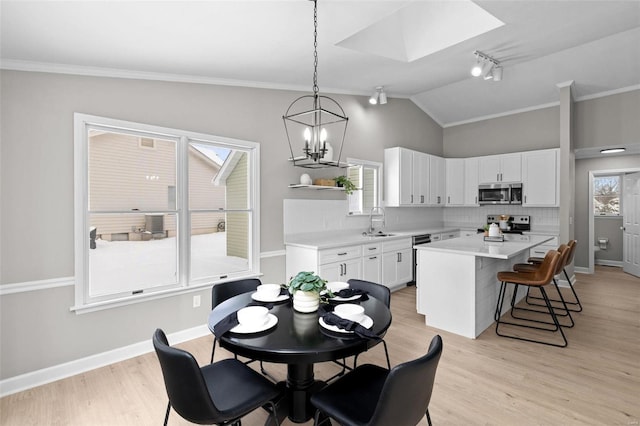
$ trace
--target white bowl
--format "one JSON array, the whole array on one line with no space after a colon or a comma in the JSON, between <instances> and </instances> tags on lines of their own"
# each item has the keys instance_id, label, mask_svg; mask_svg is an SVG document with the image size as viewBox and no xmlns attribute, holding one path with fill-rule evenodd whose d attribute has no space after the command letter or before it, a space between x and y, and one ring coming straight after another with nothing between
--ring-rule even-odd
<instances>
[{"instance_id":1,"label":"white bowl","mask_svg":"<svg viewBox=\"0 0 640 426\"><path fill-rule=\"evenodd\" d=\"M329 282L326 284L327 290L328 288L331 292L336 293L344 289L345 289L349 288L349 284L346 282Z\"/></svg>"},{"instance_id":2,"label":"white bowl","mask_svg":"<svg viewBox=\"0 0 640 426\"><path fill-rule=\"evenodd\" d=\"M268 314L269 310L263 306L250 306L241 309L237 311L237 315L238 321L241 325L249 327L253 327L262 325L266 323L268 319Z\"/></svg>"},{"instance_id":3,"label":"white bowl","mask_svg":"<svg viewBox=\"0 0 640 426\"><path fill-rule=\"evenodd\" d=\"M364 319L364 309L362 306L355 304L340 304L335 307L334 312L337 315L342 318L359 323Z\"/></svg>"},{"instance_id":4,"label":"white bowl","mask_svg":"<svg viewBox=\"0 0 640 426\"><path fill-rule=\"evenodd\" d=\"M265 300L271 300L275 299L279 296L281 288L279 284L262 284L257 287L257 291L261 298Z\"/></svg>"}]
</instances>

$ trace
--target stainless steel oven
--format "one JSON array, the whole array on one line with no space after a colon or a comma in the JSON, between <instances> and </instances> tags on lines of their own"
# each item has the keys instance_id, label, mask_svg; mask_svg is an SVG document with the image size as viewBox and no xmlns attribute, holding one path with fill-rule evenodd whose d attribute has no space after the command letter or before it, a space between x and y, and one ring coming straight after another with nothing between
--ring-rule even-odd
<instances>
[{"instance_id":1,"label":"stainless steel oven","mask_svg":"<svg viewBox=\"0 0 640 426\"><path fill-rule=\"evenodd\" d=\"M415 235L412 237L413 243L412 247L422 244L431 243L431 234L423 234L419 235ZM416 280L417 260L417 251L414 247L413 252L413 278L409 285L415 285Z\"/></svg>"}]
</instances>

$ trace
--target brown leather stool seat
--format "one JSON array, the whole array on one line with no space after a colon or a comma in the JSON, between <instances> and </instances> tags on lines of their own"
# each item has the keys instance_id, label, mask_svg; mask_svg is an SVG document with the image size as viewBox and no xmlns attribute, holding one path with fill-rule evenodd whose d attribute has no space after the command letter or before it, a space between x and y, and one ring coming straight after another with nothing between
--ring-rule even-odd
<instances>
[{"instance_id":1,"label":"brown leather stool seat","mask_svg":"<svg viewBox=\"0 0 640 426\"><path fill-rule=\"evenodd\" d=\"M571 240L566 244L570 248L570 252L562 268L562 271L569 285L569 288L573 296L573 300L561 300L550 298L551 302L555 302L558 303L563 301L567 306L569 311L576 312L581 312L583 309L581 303L569 276L567 272L566 267L572 263L574 258L577 242L576 240ZM543 258L539 257L531 257L527 260L529 264L517 264L521 271L530 271L534 269L542 263ZM538 303L533 303L533 299L542 300L542 297L532 296L527 293L527 303L534 305L543 306Z\"/></svg>"},{"instance_id":2,"label":"brown leather stool seat","mask_svg":"<svg viewBox=\"0 0 640 426\"><path fill-rule=\"evenodd\" d=\"M570 246L563 244L556 250L560 253L561 257L555 269L552 281L560 300L549 298L552 305L556 311L556 316L568 317L570 323L566 324L562 324L563 327L574 327L574 322L561 291L555 278L555 276L561 273L567 262L570 252ZM512 269L517 272L534 272L539 269L542 263L528 264L515 264ZM533 303L530 299L542 299L541 297L531 296L530 294L531 286L527 290L527 294L525 300L529 305L534 306L545 307L545 304ZM512 311L514 310L518 310L534 312L540 312L539 310L519 307L514 307ZM554 302L560 303L560 306L553 306ZM547 323L548 324L553 325L553 323Z\"/></svg>"},{"instance_id":3,"label":"brown leather stool seat","mask_svg":"<svg viewBox=\"0 0 640 426\"><path fill-rule=\"evenodd\" d=\"M555 273L561 260L561 253L551 249L546 255L539 267L535 271L527 272L520 272L502 271L497 274L498 280L501 280L501 285L495 313L496 327L495 331L499 336L554 346L563 347L567 347L567 341L561 326L554 310L549 300L545 287L552 282ZM547 313L551 318L552 322L544 321L535 319L516 317L513 314L513 308L515 307L517 292L520 285L531 287L539 288L547 308ZM562 343L557 343L501 333L500 328L503 325L508 325L533 329L551 332L559 332L562 339ZM522 322L509 322L501 319L504 300L507 294L507 287L509 283L515 285L511 299L511 316ZM553 328L542 326L544 324L552 324Z\"/></svg>"}]
</instances>

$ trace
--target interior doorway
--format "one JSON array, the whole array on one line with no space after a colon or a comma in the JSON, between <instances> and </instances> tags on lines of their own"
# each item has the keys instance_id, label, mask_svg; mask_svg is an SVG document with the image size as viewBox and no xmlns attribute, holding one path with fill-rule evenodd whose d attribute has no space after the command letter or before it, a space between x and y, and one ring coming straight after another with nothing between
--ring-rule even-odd
<instances>
[{"instance_id":1,"label":"interior doorway","mask_svg":"<svg viewBox=\"0 0 640 426\"><path fill-rule=\"evenodd\" d=\"M640 168L629 168L625 169L601 170L593 170L589 171L589 240L587 246L588 246L589 260L589 273L594 274L596 238L594 230L595 226L594 207L594 178L598 176L635 173L640 172ZM627 254L625 252L628 248L623 245L623 260ZM624 209L624 203L623 206L623 215L625 214ZM624 192L621 196L624 197ZM625 220L623 216L623 222Z\"/></svg>"}]
</instances>

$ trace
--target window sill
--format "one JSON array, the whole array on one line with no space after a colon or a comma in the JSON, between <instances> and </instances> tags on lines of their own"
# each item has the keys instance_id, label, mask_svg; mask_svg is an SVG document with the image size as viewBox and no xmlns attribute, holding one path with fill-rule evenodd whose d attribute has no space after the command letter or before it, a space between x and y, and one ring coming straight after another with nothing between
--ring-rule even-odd
<instances>
[{"instance_id":1,"label":"window sill","mask_svg":"<svg viewBox=\"0 0 640 426\"><path fill-rule=\"evenodd\" d=\"M145 302L162 299L169 297L173 297L198 291L208 288L220 283L250 278L259 278L263 274L252 274L244 276L235 276L230 279L227 279L191 285L191 286L145 294L139 294L115 300L104 301L81 305L76 305L69 308L71 312L75 312L77 315L105 310Z\"/></svg>"}]
</instances>

